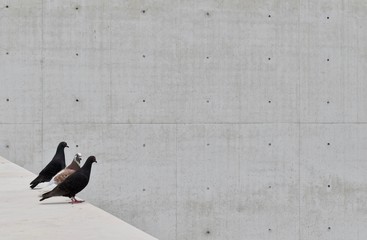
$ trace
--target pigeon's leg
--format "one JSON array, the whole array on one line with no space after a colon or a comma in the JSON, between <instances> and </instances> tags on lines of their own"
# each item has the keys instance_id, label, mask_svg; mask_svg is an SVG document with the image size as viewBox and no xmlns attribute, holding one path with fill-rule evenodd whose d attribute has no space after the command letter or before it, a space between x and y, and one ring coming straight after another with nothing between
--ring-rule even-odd
<instances>
[{"instance_id":1,"label":"pigeon's leg","mask_svg":"<svg viewBox=\"0 0 367 240\"><path fill-rule=\"evenodd\" d=\"M73 201L69 202L73 204L76 203L81 203L85 201L83 200L78 200L74 197L71 197L71 200Z\"/></svg>"}]
</instances>

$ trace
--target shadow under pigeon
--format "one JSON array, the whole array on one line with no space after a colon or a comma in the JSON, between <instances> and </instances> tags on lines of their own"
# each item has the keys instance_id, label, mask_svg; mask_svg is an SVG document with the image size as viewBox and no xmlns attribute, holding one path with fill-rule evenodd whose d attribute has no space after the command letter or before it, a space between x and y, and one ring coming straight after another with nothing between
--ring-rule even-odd
<instances>
[{"instance_id":1,"label":"shadow under pigeon","mask_svg":"<svg viewBox=\"0 0 367 240\"><path fill-rule=\"evenodd\" d=\"M72 203L70 202L43 202L39 204L42 205L70 205L68 204L72 205Z\"/></svg>"}]
</instances>

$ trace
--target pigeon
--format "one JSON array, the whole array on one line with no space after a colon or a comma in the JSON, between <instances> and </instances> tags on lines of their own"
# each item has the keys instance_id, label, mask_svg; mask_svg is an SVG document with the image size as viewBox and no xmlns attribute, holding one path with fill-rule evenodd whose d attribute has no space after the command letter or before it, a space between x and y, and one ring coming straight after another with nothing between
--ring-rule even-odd
<instances>
[{"instance_id":1,"label":"pigeon","mask_svg":"<svg viewBox=\"0 0 367 240\"><path fill-rule=\"evenodd\" d=\"M55 185L52 187L54 187L62 182L69 176L77 170L80 169L80 161L82 160L82 156L81 153L77 153L74 157L72 162L64 169L57 173L45 187L49 187L51 185Z\"/></svg>"},{"instance_id":2,"label":"pigeon","mask_svg":"<svg viewBox=\"0 0 367 240\"><path fill-rule=\"evenodd\" d=\"M33 190L39 183L51 181L52 177L54 176L60 171L65 168L65 159L64 148L68 146L66 142L60 142L58 146L55 154L52 160L48 164L39 174L30 184L30 186Z\"/></svg>"},{"instance_id":3,"label":"pigeon","mask_svg":"<svg viewBox=\"0 0 367 240\"><path fill-rule=\"evenodd\" d=\"M43 194L42 193L42 198L38 201L42 201L45 199L52 197L58 196L62 196L71 198L71 203L79 203L84 201L76 200L75 195L84 189L87 185L89 181L91 168L93 163L97 162L95 157L94 156L90 156L82 167L63 181L63 182L58 185L52 190Z\"/></svg>"}]
</instances>

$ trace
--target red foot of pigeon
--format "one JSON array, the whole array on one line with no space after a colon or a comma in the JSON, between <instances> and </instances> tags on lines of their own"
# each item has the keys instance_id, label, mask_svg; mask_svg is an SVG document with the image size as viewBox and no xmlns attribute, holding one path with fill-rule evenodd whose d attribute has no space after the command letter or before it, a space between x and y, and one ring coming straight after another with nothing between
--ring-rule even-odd
<instances>
[{"instance_id":1,"label":"red foot of pigeon","mask_svg":"<svg viewBox=\"0 0 367 240\"><path fill-rule=\"evenodd\" d=\"M83 200L78 200L74 198L71 198L72 201L70 203L72 204L77 203L81 203L85 201Z\"/></svg>"}]
</instances>

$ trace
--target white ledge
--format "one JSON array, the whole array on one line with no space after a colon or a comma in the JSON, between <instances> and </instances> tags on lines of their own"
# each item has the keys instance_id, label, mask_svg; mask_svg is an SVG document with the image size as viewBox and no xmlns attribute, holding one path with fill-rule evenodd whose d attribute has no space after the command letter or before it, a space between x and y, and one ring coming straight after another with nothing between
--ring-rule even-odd
<instances>
[{"instance_id":1,"label":"white ledge","mask_svg":"<svg viewBox=\"0 0 367 240\"><path fill-rule=\"evenodd\" d=\"M70 204L69 198L52 198L47 201L39 202L39 191L29 189L29 183L35 178L34 174L0 157L0 197L1 201L0 208L0 238L9 240L28 239L47 239L56 240L75 239L82 240L86 239L90 240L115 239L138 240L158 240L149 235L104 211L86 202L79 204Z\"/></svg>"}]
</instances>

